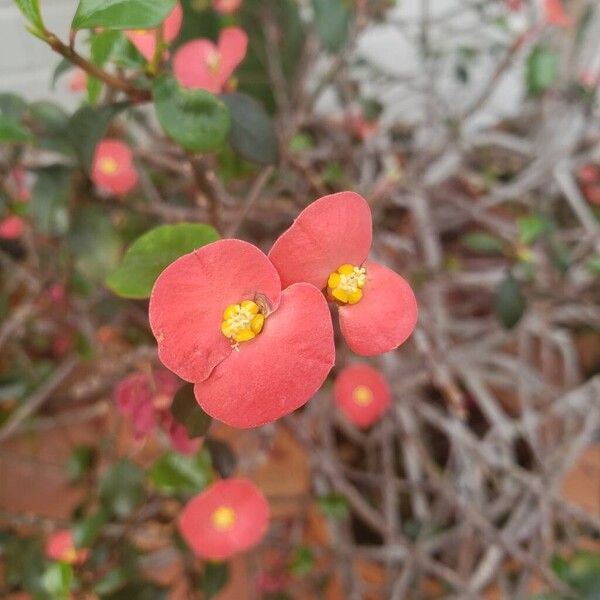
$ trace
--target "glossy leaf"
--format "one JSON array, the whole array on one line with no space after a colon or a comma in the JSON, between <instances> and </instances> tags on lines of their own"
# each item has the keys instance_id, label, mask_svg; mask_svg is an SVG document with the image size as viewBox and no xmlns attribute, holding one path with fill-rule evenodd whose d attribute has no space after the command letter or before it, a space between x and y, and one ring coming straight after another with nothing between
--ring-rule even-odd
<instances>
[{"instance_id":1,"label":"glossy leaf","mask_svg":"<svg viewBox=\"0 0 600 600\"><path fill-rule=\"evenodd\" d=\"M176 0L80 0L78 8L72 23L72 28L76 29L102 27L108 29L149 29L158 27L173 9Z\"/></svg>"},{"instance_id":2,"label":"glossy leaf","mask_svg":"<svg viewBox=\"0 0 600 600\"><path fill-rule=\"evenodd\" d=\"M42 31L44 29L42 17L40 9L40 0L15 0L16 4L26 18L37 30Z\"/></svg>"},{"instance_id":3,"label":"glossy leaf","mask_svg":"<svg viewBox=\"0 0 600 600\"><path fill-rule=\"evenodd\" d=\"M527 59L526 66L526 74L527 88L530 94L535 95L541 94L548 90L554 83L558 76L558 58L555 52L546 45L538 45L532 49Z\"/></svg>"},{"instance_id":4,"label":"glossy leaf","mask_svg":"<svg viewBox=\"0 0 600 600\"><path fill-rule=\"evenodd\" d=\"M199 492L210 482L211 474L211 462L207 450L201 449L197 454L190 456L171 451L165 453L154 463L149 472L150 479L156 488L161 492L167 494L173 494L185 492Z\"/></svg>"},{"instance_id":5,"label":"glossy leaf","mask_svg":"<svg viewBox=\"0 0 600 600\"><path fill-rule=\"evenodd\" d=\"M508 329L514 327L519 321L525 312L527 304L526 299L518 283L509 272L496 288L494 299L494 308L497 316L503 326Z\"/></svg>"},{"instance_id":6,"label":"glossy leaf","mask_svg":"<svg viewBox=\"0 0 600 600\"><path fill-rule=\"evenodd\" d=\"M176 392L171 408L171 412L173 416L179 423L185 427L188 435L191 438L205 436L212 422L212 418L202 410L195 398L193 384L185 384Z\"/></svg>"},{"instance_id":7,"label":"glossy leaf","mask_svg":"<svg viewBox=\"0 0 600 600\"><path fill-rule=\"evenodd\" d=\"M120 265L110 273L106 281L107 286L117 295L128 298L148 298L155 281L159 275L168 265L181 256L214 241L219 238L217 231L209 225L193 223L182 223L180 224L159 226L145 233L132 244L126 253Z\"/></svg>"},{"instance_id":8,"label":"glossy leaf","mask_svg":"<svg viewBox=\"0 0 600 600\"><path fill-rule=\"evenodd\" d=\"M73 568L69 564L62 562L54 562L47 567L42 577L42 584L44 589L54 598L60 599L65 598L69 598L70 592L74 577Z\"/></svg>"},{"instance_id":9,"label":"glossy leaf","mask_svg":"<svg viewBox=\"0 0 600 600\"><path fill-rule=\"evenodd\" d=\"M32 219L37 229L47 235L62 235L68 230L69 224L68 202L70 193L71 175L70 169L63 167L50 167L40 171L32 191L30 210Z\"/></svg>"},{"instance_id":10,"label":"glossy leaf","mask_svg":"<svg viewBox=\"0 0 600 600\"><path fill-rule=\"evenodd\" d=\"M339 50L345 42L348 36L352 13L350 9L350 3L345 0L313 0L313 7L315 15L315 25L319 36L325 48L332 52Z\"/></svg>"},{"instance_id":11,"label":"glossy leaf","mask_svg":"<svg viewBox=\"0 0 600 600\"><path fill-rule=\"evenodd\" d=\"M0 115L0 143L9 144L17 144L26 143L32 140L32 137L29 131L23 127L20 123L2 115Z\"/></svg>"}]
</instances>

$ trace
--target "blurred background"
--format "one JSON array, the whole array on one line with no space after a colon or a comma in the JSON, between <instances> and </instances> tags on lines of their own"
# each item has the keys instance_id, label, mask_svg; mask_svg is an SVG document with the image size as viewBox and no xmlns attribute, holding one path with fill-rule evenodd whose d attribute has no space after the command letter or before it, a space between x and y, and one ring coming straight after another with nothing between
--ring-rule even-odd
<instances>
[{"instance_id":1,"label":"blurred background","mask_svg":"<svg viewBox=\"0 0 600 600\"><path fill-rule=\"evenodd\" d=\"M121 88L72 68L68 36L78 0L41 0L44 28L63 42L59 53L30 33L17 1L0 1L0 598L161 598L387 600L443 598L549 600L600 599L600 134L598 92L600 81L600 4L595 0L248 0L229 11L208 0L183 0L183 26L163 59L147 60L126 34L83 27L74 41L77 57L126 83ZM224 237L244 238L265 250L316 197L343 190L357 190L370 204L375 225L372 257L402 274L412 285L419 301L419 323L412 337L398 349L370 360L352 355L336 330L337 363L324 386L305 407L276 423L244 432L190 416L194 398L156 409L156 425L143 432L117 389L132 376L150 377L153 397L159 363L147 319L147 293L128 286L138 275L124 268L123 255L136 239L160 225L208 223ZM225 142L206 153L186 148L180 131L169 129L153 96L154 67L168 71L179 46L194 38L216 39L226 26L239 26L249 34L248 52L221 92L238 98L228 106L235 125ZM268 498L272 514L267 534L256 548L221 563L194 558L177 532L176 519L186 501L213 481L236 474L251 478ZM352 421L334 400L335 381L348 365L364 361L384 376L391 390L391 405L366 428ZM95 181L91 160L102 137L127 142L139 182L125 194L108 191ZM73 532L75 551L86 550L85 560L52 557L47 542L64 529ZM172 434L172 424L189 422L184 442Z\"/></svg>"}]
</instances>

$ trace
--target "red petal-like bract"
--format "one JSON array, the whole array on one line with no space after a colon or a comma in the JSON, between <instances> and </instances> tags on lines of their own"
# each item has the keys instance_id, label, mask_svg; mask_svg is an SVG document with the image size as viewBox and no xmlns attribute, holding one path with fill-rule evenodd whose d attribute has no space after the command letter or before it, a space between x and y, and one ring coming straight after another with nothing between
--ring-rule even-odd
<instances>
[{"instance_id":1,"label":"red petal-like bract","mask_svg":"<svg viewBox=\"0 0 600 600\"><path fill-rule=\"evenodd\" d=\"M72 564L80 564L86 561L89 555L89 550L83 548L79 549L75 549L73 534L70 529L63 529L53 532L48 538L45 547L45 555L49 558L53 560L66 562Z\"/></svg>"},{"instance_id":2,"label":"red petal-like bract","mask_svg":"<svg viewBox=\"0 0 600 600\"><path fill-rule=\"evenodd\" d=\"M233 427L248 428L271 422L295 410L307 402L323 383L335 361L335 351L331 318L327 303L322 293L310 284L300 283L291 286L282 292L279 308L266 319L263 330L255 339L240 345L239 351L232 352L225 360L216 367L209 378L195 386L195 395L200 405L209 415Z\"/></svg>"},{"instance_id":3,"label":"red petal-like bract","mask_svg":"<svg viewBox=\"0 0 600 600\"><path fill-rule=\"evenodd\" d=\"M222 29L217 46L207 39L199 39L193 40L181 46L175 54L173 61L173 72L181 86L191 89L203 89L215 94L220 93L235 69L239 65L246 55L248 40L248 36L242 29L235 27Z\"/></svg>"},{"instance_id":4,"label":"red petal-like bract","mask_svg":"<svg viewBox=\"0 0 600 600\"><path fill-rule=\"evenodd\" d=\"M544 5L545 19L546 23L565 28L569 27L573 24L573 20L565 11L562 0L544 0Z\"/></svg>"},{"instance_id":5,"label":"red petal-like bract","mask_svg":"<svg viewBox=\"0 0 600 600\"><path fill-rule=\"evenodd\" d=\"M214 10L222 14L230 14L236 12L240 7L242 3L242 0L213 0L213 6Z\"/></svg>"},{"instance_id":6,"label":"red petal-like bract","mask_svg":"<svg viewBox=\"0 0 600 600\"><path fill-rule=\"evenodd\" d=\"M24 228L24 222L22 218L16 215L11 215L0 221L0 239L18 239L23 234Z\"/></svg>"},{"instance_id":7,"label":"red petal-like bract","mask_svg":"<svg viewBox=\"0 0 600 600\"><path fill-rule=\"evenodd\" d=\"M268 255L279 272L283 288L298 282L308 282L320 289L325 289L329 275L344 264L361 265L367 258L372 240L372 224L371 213L368 203L359 195L353 192L341 192L320 198L303 210L288 230L277 239Z\"/></svg>"},{"instance_id":8,"label":"red petal-like bract","mask_svg":"<svg viewBox=\"0 0 600 600\"><path fill-rule=\"evenodd\" d=\"M341 332L352 351L362 356L371 356L387 352L399 346L411 335L416 325L418 314L416 298L409 284L398 274L386 267L369 260L366 264L367 272L367 281L363 291L363 298L355 305L344 305L339 307L339 315Z\"/></svg>"},{"instance_id":9,"label":"red petal-like bract","mask_svg":"<svg viewBox=\"0 0 600 600\"><path fill-rule=\"evenodd\" d=\"M179 528L183 537L195 554L205 559L218 560L226 559L237 553L247 550L259 543L267 530L269 519L269 507L266 499L259 489L250 481L242 478L217 481L187 503L179 518ZM230 527L223 529L218 528L213 521L213 516L217 510L222 508L231 509L234 515L234 520Z\"/></svg>"},{"instance_id":10,"label":"red petal-like bract","mask_svg":"<svg viewBox=\"0 0 600 600\"><path fill-rule=\"evenodd\" d=\"M109 192L119 195L124 195L133 189L137 185L138 177L133 164L133 155L131 149L126 144L119 140L111 139L104 139L97 145L92 165L91 176L92 181L99 187ZM103 167L103 162L107 160L113 161L116 169L112 172L107 172Z\"/></svg>"},{"instance_id":11,"label":"red petal-like bract","mask_svg":"<svg viewBox=\"0 0 600 600\"><path fill-rule=\"evenodd\" d=\"M150 326L158 342L159 356L163 364L185 380L195 383L205 380L217 365L232 353L231 342L221 332L223 313L228 306L247 299L252 300L258 295L266 299L273 311L279 305L281 290L280 279L273 265L258 248L242 240L228 239L214 242L180 258L166 268L158 278L151 293L149 309ZM241 352L250 349L244 347Z\"/></svg>"},{"instance_id":12,"label":"red petal-like bract","mask_svg":"<svg viewBox=\"0 0 600 600\"><path fill-rule=\"evenodd\" d=\"M157 30L131 30L126 32L127 36L141 54L149 61L153 60L156 49L156 34ZM163 23L163 42L169 44L176 38L180 30L183 18L183 12L180 4L178 1Z\"/></svg>"},{"instance_id":13,"label":"red petal-like bract","mask_svg":"<svg viewBox=\"0 0 600 600\"><path fill-rule=\"evenodd\" d=\"M391 398L390 388L386 380L380 372L367 364L354 364L342 370L335 380L334 389L334 398L338 407L350 422L359 427L368 427L376 423L390 406Z\"/></svg>"}]
</instances>

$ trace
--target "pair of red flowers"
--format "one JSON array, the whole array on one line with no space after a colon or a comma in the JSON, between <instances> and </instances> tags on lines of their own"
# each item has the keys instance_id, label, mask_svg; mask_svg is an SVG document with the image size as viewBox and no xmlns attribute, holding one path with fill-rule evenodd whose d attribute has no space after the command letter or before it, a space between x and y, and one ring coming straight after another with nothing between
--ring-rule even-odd
<instances>
[{"instance_id":1,"label":"pair of red flowers","mask_svg":"<svg viewBox=\"0 0 600 600\"><path fill-rule=\"evenodd\" d=\"M152 290L149 311L150 325L157 340L161 362L184 380L194 383L197 402L209 415L234 427L247 428L272 422L305 404L321 386L335 362L333 328L327 299L338 305L341 333L355 354L370 356L390 351L404 342L414 330L417 318L416 299L408 283L397 274L381 264L368 260L372 239L372 222L369 204L359 195L350 191L322 197L307 207L275 243L268 256L249 243L232 239L214 242L178 259L162 272Z\"/></svg>"}]
</instances>

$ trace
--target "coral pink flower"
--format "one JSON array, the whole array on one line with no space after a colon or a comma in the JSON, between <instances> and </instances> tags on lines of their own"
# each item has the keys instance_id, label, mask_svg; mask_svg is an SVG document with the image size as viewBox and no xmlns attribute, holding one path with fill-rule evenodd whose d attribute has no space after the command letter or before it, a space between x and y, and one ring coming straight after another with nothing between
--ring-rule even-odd
<instances>
[{"instance_id":1,"label":"coral pink flower","mask_svg":"<svg viewBox=\"0 0 600 600\"><path fill-rule=\"evenodd\" d=\"M98 187L118 195L123 195L134 189L138 181L138 176L133 164L133 155L131 149L124 143L118 140L110 139L104 139L97 145L92 166L91 179Z\"/></svg>"},{"instance_id":2,"label":"coral pink flower","mask_svg":"<svg viewBox=\"0 0 600 600\"><path fill-rule=\"evenodd\" d=\"M72 531L68 529L63 529L52 533L48 538L45 548L45 553L47 557L53 560L65 562L71 564L81 564L86 561L89 556L89 550L84 548L76 549L75 546Z\"/></svg>"},{"instance_id":3,"label":"coral pink flower","mask_svg":"<svg viewBox=\"0 0 600 600\"><path fill-rule=\"evenodd\" d=\"M377 422L390 406L391 400L391 393L387 381L379 371L366 364L354 364L343 369L335 380L334 389L334 398L338 407L350 422L359 427L367 428Z\"/></svg>"},{"instance_id":4,"label":"coral pink flower","mask_svg":"<svg viewBox=\"0 0 600 600\"><path fill-rule=\"evenodd\" d=\"M565 11L562 0L544 0L544 21L548 24L554 25L565 28L569 27L573 24L573 20Z\"/></svg>"},{"instance_id":5,"label":"coral pink flower","mask_svg":"<svg viewBox=\"0 0 600 600\"><path fill-rule=\"evenodd\" d=\"M237 553L242 552L258 544L266 532L269 519L269 507L266 499L259 489L250 481L242 478L219 481L209 486L186 505L179 518L179 528L183 537L195 554L205 559L218 560L226 559Z\"/></svg>"},{"instance_id":6,"label":"coral pink flower","mask_svg":"<svg viewBox=\"0 0 600 600\"><path fill-rule=\"evenodd\" d=\"M0 221L0 239L18 239L23 234L24 228L24 224L23 219L15 215L11 215Z\"/></svg>"},{"instance_id":7,"label":"coral pink flower","mask_svg":"<svg viewBox=\"0 0 600 600\"><path fill-rule=\"evenodd\" d=\"M598 166L594 164L590 163L583 166L578 170L577 175L580 182L587 184L596 183L600 178L600 170Z\"/></svg>"},{"instance_id":8,"label":"coral pink flower","mask_svg":"<svg viewBox=\"0 0 600 600\"><path fill-rule=\"evenodd\" d=\"M355 353L366 356L379 354L396 348L410 336L415 327L417 319L417 303L412 289L402 277L381 264L367 260L372 240L372 220L369 205L360 195L352 192L342 192L320 198L302 211L289 229L280 236L271 249L269 257L279 272L283 287L302 281L310 283L321 290L326 290L329 298L338 304L341 331L349 346Z\"/></svg>"},{"instance_id":9,"label":"coral pink flower","mask_svg":"<svg viewBox=\"0 0 600 600\"><path fill-rule=\"evenodd\" d=\"M27 175L25 170L22 165L17 165L12 170L10 174L14 187L15 200L25 203L31 199L31 191L27 183Z\"/></svg>"},{"instance_id":10,"label":"coral pink flower","mask_svg":"<svg viewBox=\"0 0 600 600\"><path fill-rule=\"evenodd\" d=\"M583 192L586 198L591 204L600 205L600 187L596 184L586 184L583 188Z\"/></svg>"},{"instance_id":11,"label":"coral pink flower","mask_svg":"<svg viewBox=\"0 0 600 600\"><path fill-rule=\"evenodd\" d=\"M125 32L128 38L147 61L151 61L154 57L156 49L156 28L149 30L132 30ZM176 38L180 30L183 18L183 12L180 4L178 1L163 23L163 29L162 34L164 44L170 44Z\"/></svg>"},{"instance_id":12,"label":"coral pink flower","mask_svg":"<svg viewBox=\"0 0 600 600\"><path fill-rule=\"evenodd\" d=\"M171 413L170 408L175 394L180 385L179 380L171 373L164 369L156 369L151 372L131 374L118 385L115 391L115 398L118 410L131 418L135 439L141 439L147 436L157 427L161 425L169 436L173 448L185 454L190 454L199 449L202 441L188 438L185 428L177 423Z\"/></svg>"},{"instance_id":13,"label":"coral pink flower","mask_svg":"<svg viewBox=\"0 0 600 600\"><path fill-rule=\"evenodd\" d=\"M222 14L230 14L236 12L240 7L242 3L242 0L213 0L213 9L218 12Z\"/></svg>"},{"instance_id":14,"label":"coral pink flower","mask_svg":"<svg viewBox=\"0 0 600 600\"><path fill-rule=\"evenodd\" d=\"M587 89L592 90L598 86L600 77L598 72L589 70L583 70L578 75L578 80L581 85Z\"/></svg>"},{"instance_id":15,"label":"coral pink flower","mask_svg":"<svg viewBox=\"0 0 600 600\"><path fill-rule=\"evenodd\" d=\"M82 92L86 90L87 86L87 73L81 68L75 67L72 72L69 81L69 89L73 92Z\"/></svg>"},{"instance_id":16,"label":"coral pink flower","mask_svg":"<svg viewBox=\"0 0 600 600\"><path fill-rule=\"evenodd\" d=\"M217 46L207 39L201 39L193 40L181 46L175 54L173 62L173 69L176 78L183 87L194 89L203 89L215 94L220 93L238 65L242 62L246 54L248 39L248 35L241 29L234 26L221 30Z\"/></svg>"},{"instance_id":17,"label":"coral pink flower","mask_svg":"<svg viewBox=\"0 0 600 600\"><path fill-rule=\"evenodd\" d=\"M333 330L329 310L321 293L311 285L300 283L281 292L281 281L274 266L258 248L242 240L229 239L214 242L180 258L165 269L156 281L150 297L149 316L151 328L158 342L159 356L164 365L186 380L195 383L196 400L209 415L234 427L248 428L274 421L305 404L324 381L334 362Z\"/></svg>"}]
</instances>

